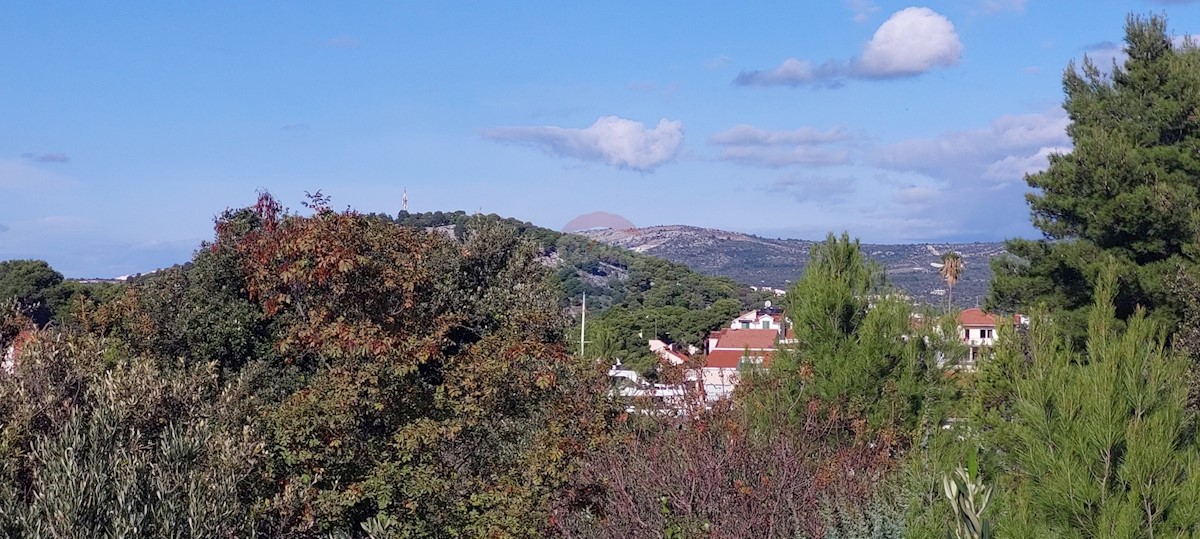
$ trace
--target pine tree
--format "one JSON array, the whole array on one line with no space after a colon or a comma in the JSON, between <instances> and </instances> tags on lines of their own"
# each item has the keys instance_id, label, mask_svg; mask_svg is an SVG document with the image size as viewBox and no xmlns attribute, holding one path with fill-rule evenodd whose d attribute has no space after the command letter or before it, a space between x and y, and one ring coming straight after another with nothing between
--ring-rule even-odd
<instances>
[{"instance_id":1,"label":"pine tree","mask_svg":"<svg viewBox=\"0 0 1200 539\"><path fill-rule=\"evenodd\" d=\"M1078 339L1086 323L1086 310L1092 303L1093 286L1110 258L1115 260L1119 278L1113 301L1118 318L1129 318L1140 305L1172 331L1182 316L1183 307L1171 292L1171 284L1181 268L1195 272L1200 245L1200 192L1197 188L1200 173L1200 52L1191 43L1175 43L1168 34L1166 18L1130 16L1126 25L1125 50L1129 60L1113 66L1110 75L1086 58L1081 68L1071 63L1064 74L1065 108L1071 121L1068 131L1075 148L1069 153L1051 156L1048 169L1025 178L1035 192L1028 195L1035 226L1044 232L1046 240L1009 240L1007 250L1015 256L998 259L993 265L995 277L987 303L988 309L1012 312L1045 303Z\"/></svg>"},{"instance_id":2,"label":"pine tree","mask_svg":"<svg viewBox=\"0 0 1200 539\"><path fill-rule=\"evenodd\" d=\"M794 349L781 351L767 376L774 379L767 387L779 389L784 404L818 402L832 412L864 419L874 428L892 430L902 435L913 432L922 422L928 424L927 407L941 392L940 370L936 362L937 346L947 335L936 335L932 324L914 325L910 306L905 298L886 287L879 267L865 257L857 243L844 234L838 239L831 234L824 243L813 246L804 275L788 293L788 314L793 324L796 342Z\"/></svg>"},{"instance_id":3,"label":"pine tree","mask_svg":"<svg viewBox=\"0 0 1200 539\"><path fill-rule=\"evenodd\" d=\"M995 377L1011 382L1011 394L994 405L984 446L992 451L1001 485L996 496L1003 506L996 527L998 535L1016 537L1191 537L1200 532L1200 460L1191 412L1187 408L1188 381L1186 362L1165 348L1163 328L1138 310L1120 332L1114 303L1117 281L1115 267L1102 274L1095 292L1096 304L1089 314L1086 352L1073 351L1060 325L1052 317L1041 316L1034 319L1027 344L1007 331L994 361L1003 368L982 371L983 382Z\"/></svg>"}]
</instances>

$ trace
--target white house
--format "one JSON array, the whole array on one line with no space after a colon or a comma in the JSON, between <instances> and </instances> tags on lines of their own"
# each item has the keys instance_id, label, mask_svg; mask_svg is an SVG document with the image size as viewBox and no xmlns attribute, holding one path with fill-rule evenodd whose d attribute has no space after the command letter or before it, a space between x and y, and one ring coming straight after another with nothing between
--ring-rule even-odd
<instances>
[{"instance_id":1,"label":"white house","mask_svg":"<svg viewBox=\"0 0 1200 539\"><path fill-rule=\"evenodd\" d=\"M961 311L959 315L959 329L962 342L969 347L969 351L966 366L973 367L983 348L993 347L996 341L997 319L994 315L985 312L977 307ZM1029 321L1027 316L1017 314L1013 316L1013 323L1017 325L1027 325Z\"/></svg>"},{"instance_id":2,"label":"white house","mask_svg":"<svg viewBox=\"0 0 1200 539\"><path fill-rule=\"evenodd\" d=\"M707 400L715 400L731 395L738 382L738 375L741 368L748 365L756 365L767 366L781 339L782 323L778 329L736 329L726 328L710 334L707 342L705 362L702 371L705 393Z\"/></svg>"},{"instance_id":3,"label":"white house","mask_svg":"<svg viewBox=\"0 0 1200 539\"><path fill-rule=\"evenodd\" d=\"M779 310L768 307L768 308L749 311L732 320L728 327L730 329L772 329L778 331L783 331L785 326L783 314Z\"/></svg>"}]
</instances>

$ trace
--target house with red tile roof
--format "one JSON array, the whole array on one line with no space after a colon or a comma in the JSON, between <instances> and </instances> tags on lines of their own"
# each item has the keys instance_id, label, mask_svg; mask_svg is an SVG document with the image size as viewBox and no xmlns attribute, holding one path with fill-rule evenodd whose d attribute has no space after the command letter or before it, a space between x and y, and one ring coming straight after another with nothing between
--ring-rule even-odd
<instances>
[{"instance_id":1,"label":"house with red tile roof","mask_svg":"<svg viewBox=\"0 0 1200 539\"><path fill-rule=\"evenodd\" d=\"M739 370L748 365L769 366L771 355L777 350L783 327L782 323L775 329L766 329L760 328L744 329L727 327L710 334L707 340L705 361L702 374L706 397L710 400L714 400L731 395L738 381Z\"/></svg>"},{"instance_id":2,"label":"house with red tile roof","mask_svg":"<svg viewBox=\"0 0 1200 539\"><path fill-rule=\"evenodd\" d=\"M958 318L961 341L970 348L965 366L972 368L983 349L992 347L995 343L998 318L994 315L986 312L979 308L970 308L960 312ZM1016 325L1023 325L1028 324L1028 317L1019 314L1013 316L1012 323Z\"/></svg>"}]
</instances>

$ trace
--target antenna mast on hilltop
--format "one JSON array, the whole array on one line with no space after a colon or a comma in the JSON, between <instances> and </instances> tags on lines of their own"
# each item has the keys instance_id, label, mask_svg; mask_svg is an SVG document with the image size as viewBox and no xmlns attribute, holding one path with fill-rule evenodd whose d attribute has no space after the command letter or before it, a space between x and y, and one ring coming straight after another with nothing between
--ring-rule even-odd
<instances>
[{"instance_id":1,"label":"antenna mast on hilltop","mask_svg":"<svg viewBox=\"0 0 1200 539\"><path fill-rule=\"evenodd\" d=\"M402 196L402 211L407 212L408 208L407 204L408 204L407 190L404 188Z\"/></svg>"}]
</instances>

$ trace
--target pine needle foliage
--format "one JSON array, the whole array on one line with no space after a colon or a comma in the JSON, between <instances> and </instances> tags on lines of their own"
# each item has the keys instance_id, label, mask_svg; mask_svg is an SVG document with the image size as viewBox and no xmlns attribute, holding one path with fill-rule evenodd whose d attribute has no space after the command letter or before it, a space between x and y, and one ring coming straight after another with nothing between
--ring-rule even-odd
<instances>
[{"instance_id":1,"label":"pine needle foliage","mask_svg":"<svg viewBox=\"0 0 1200 539\"><path fill-rule=\"evenodd\" d=\"M1011 397L992 400L995 410L984 420L990 429L984 443L993 450L1001 486L996 497L1002 505L995 531L1002 536L1091 538L1096 537L1194 537L1200 535L1200 465L1193 414L1186 405L1189 385L1187 363L1164 347L1164 329L1139 310L1121 332L1113 304L1117 288L1115 269L1104 272L1095 290L1096 303L1090 311L1085 352L1073 352L1066 333L1051 316L1035 317L1027 340L1006 331L994 360L999 368L985 369L981 376L1010 379Z\"/></svg>"},{"instance_id":2,"label":"pine needle foliage","mask_svg":"<svg viewBox=\"0 0 1200 539\"><path fill-rule=\"evenodd\" d=\"M762 384L770 393L749 396L752 402L776 401L795 410L811 404L823 407L831 414L844 414L865 423L855 434L887 431L904 439L930 420L930 406L948 395L936 354L951 335L937 332L933 323L918 323L906 298L886 287L880 268L864 256L857 241L844 234L839 238L830 234L824 243L813 247L805 274L788 293L788 314L794 326L795 347L780 352L767 377L775 382Z\"/></svg>"}]
</instances>

